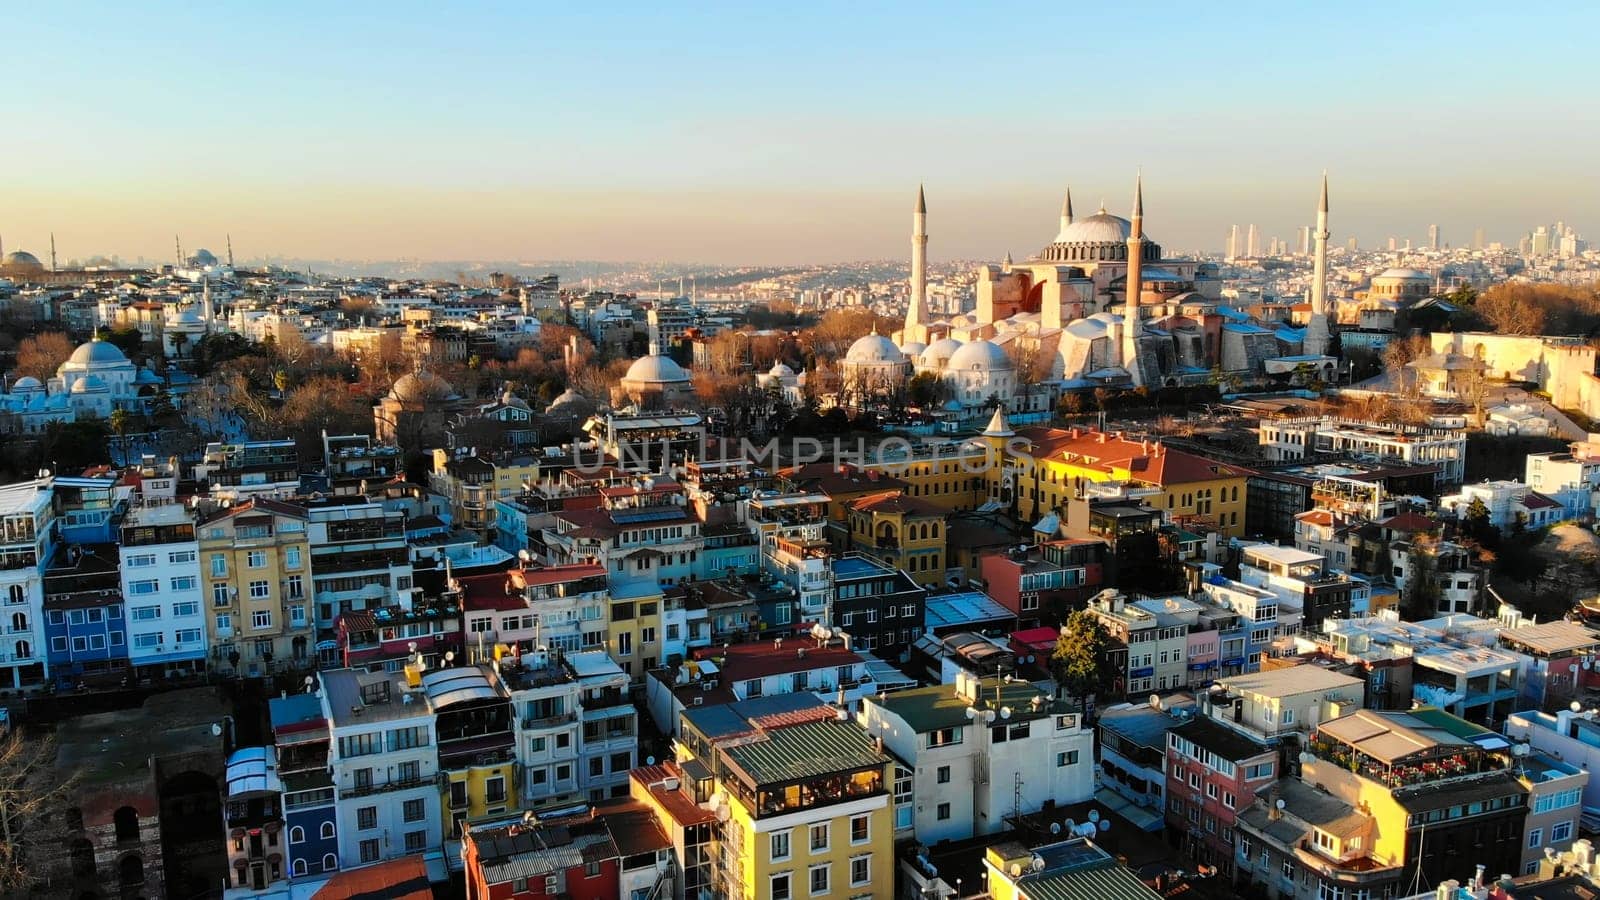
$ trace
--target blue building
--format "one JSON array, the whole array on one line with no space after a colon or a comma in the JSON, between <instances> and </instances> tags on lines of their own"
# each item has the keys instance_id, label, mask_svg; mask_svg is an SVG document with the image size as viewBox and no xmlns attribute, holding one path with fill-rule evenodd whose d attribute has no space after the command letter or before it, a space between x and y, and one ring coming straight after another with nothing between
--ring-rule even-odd
<instances>
[{"instance_id":1,"label":"blue building","mask_svg":"<svg viewBox=\"0 0 1600 900\"><path fill-rule=\"evenodd\" d=\"M277 774L282 786L282 815L286 834L287 876L291 881L339 871L336 809L333 782L329 767L329 728L317 696L311 692L272 699L269 704L277 762Z\"/></svg>"},{"instance_id":2,"label":"blue building","mask_svg":"<svg viewBox=\"0 0 1600 900\"><path fill-rule=\"evenodd\" d=\"M120 685L127 676L128 656L124 606L115 546L93 547L68 546L60 549L45 572L43 605L46 657L50 674L59 690L73 690L80 686L99 687Z\"/></svg>"},{"instance_id":3,"label":"blue building","mask_svg":"<svg viewBox=\"0 0 1600 900\"><path fill-rule=\"evenodd\" d=\"M117 520L126 509L131 487L118 488L116 478L110 476L98 477L58 477L52 480L53 496L57 514L56 521L60 539L67 544L101 544L114 542L117 538Z\"/></svg>"}]
</instances>

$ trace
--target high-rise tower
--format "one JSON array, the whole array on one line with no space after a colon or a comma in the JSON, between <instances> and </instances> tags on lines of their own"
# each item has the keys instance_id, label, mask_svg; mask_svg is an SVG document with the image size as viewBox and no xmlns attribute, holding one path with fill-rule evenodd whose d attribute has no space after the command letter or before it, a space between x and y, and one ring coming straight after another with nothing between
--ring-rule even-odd
<instances>
[{"instance_id":1,"label":"high-rise tower","mask_svg":"<svg viewBox=\"0 0 1600 900\"><path fill-rule=\"evenodd\" d=\"M1307 355L1325 356L1331 339L1327 317L1325 289L1327 258L1327 243L1330 237L1328 226L1329 209L1327 177L1324 173L1318 207L1316 230L1314 234L1314 257L1310 304L1311 312L1303 341L1302 352Z\"/></svg>"},{"instance_id":2,"label":"high-rise tower","mask_svg":"<svg viewBox=\"0 0 1600 900\"><path fill-rule=\"evenodd\" d=\"M1137 176L1133 209L1127 242L1128 250L1127 256L1128 266L1125 282L1126 289L1122 328L1122 365L1130 374L1134 387L1144 386L1144 376L1139 362L1138 341L1140 330L1139 308L1142 291L1142 174Z\"/></svg>"},{"instance_id":3,"label":"high-rise tower","mask_svg":"<svg viewBox=\"0 0 1600 900\"><path fill-rule=\"evenodd\" d=\"M910 279L910 294L905 326L901 339L902 343L913 342L926 343L927 338L925 317L927 285L926 252L928 240L926 225L926 207L924 189L919 185L916 207L914 211Z\"/></svg>"},{"instance_id":4,"label":"high-rise tower","mask_svg":"<svg viewBox=\"0 0 1600 900\"><path fill-rule=\"evenodd\" d=\"M1246 246L1246 257L1252 259L1260 257L1260 244L1259 233L1256 225L1252 224L1248 226Z\"/></svg>"}]
</instances>

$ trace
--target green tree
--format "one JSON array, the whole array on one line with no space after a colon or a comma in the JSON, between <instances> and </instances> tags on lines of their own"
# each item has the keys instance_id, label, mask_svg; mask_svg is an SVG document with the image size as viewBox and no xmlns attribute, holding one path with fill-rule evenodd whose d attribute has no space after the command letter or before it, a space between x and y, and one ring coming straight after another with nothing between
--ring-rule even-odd
<instances>
[{"instance_id":1,"label":"green tree","mask_svg":"<svg viewBox=\"0 0 1600 900\"><path fill-rule=\"evenodd\" d=\"M1408 551L1408 568L1405 587L1401 599L1401 617L1407 621L1421 621L1438 616L1440 593L1435 552L1436 548L1428 537L1419 534L1414 536Z\"/></svg>"},{"instance_id":2,"label":"green tree","mask_svg":"<svg viewBox=\"0 0 1600 900\"><path fill-rule=\"evenodd\" d=\"M935 372L921 372L908 381L907 389L908 399L912 405L922 409L934 408L943 398L945 389L942 379Z\"/></svg>"},{"instance_id":3,"label":"green tree","mask_svg":"<svg viewBox=\"0 0 1600 900\"><path fill-rule=\"evenodd\" d=\"M1108 656L1113 643L1103 624L1094 614L1086 610L1076 610L1066 619L1050 659L1050 671L1063 692L1079 698L1080 710L1086 711L1089 697L1107 692L1112 686L1115 673Z\"/></svg>"}]
</instances>

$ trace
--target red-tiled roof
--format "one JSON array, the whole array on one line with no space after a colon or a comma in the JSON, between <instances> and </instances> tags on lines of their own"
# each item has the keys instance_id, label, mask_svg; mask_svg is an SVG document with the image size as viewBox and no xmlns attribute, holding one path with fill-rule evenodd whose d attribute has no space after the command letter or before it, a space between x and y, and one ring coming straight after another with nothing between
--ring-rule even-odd
<instances>
[{"instance_id":1,"label":"red-tiled roof","mask_svg":"<svg viewBox=\"0 0 1600 900\"><path fill-rule=\"evenodd\" d=\"M1295 518L1300 521L1313 525L1324 527L1331 527L1334 523L1334 515L1328 510L1317 509L1298 514Z\"/></svg>"},{"instance_id":2,"label":"red-tiled roof","mask_svg":"<svg viewBox=\"0 0 1600 900\"><path fill-rule=\"evenodd\" d=\"M1064 460L1081 467L1108 473L1119 467L1127 470L1135 480L1161 486L1238 478L1251 474L1250 470L1167 447L1159 441L1130 440L1115 433L1039 426L1020 429L1018 435L1031 444L1034 457Z\"/></svg>"},{"instance_id":3,"label":"red-tiled roof","mask_svg":"<svg viewBox=\"0 0 1600 900\"><path fill-rule=\"evenodd\" d=\"M1381 521L1377 524L1388 529L1408 533L1431 532L1436 529L1437 523L1433 520L1414 512L1406 512Z\"/></svg>"},{"instance_id":4,"label":"red-tiled roof","mask_svg":"<svg viewBox=\"0 0 1600 900\"><path fill-rule=\"evenodd\" d=\"M337 873L312 896L314 900L432 900L433 896L424 861L416 855L403 857L387 862Z\"/></svg>"},{"instance_id":5,"label":"red-tiled roof","mask_svg":"<svg viewBox=\"0 0 1600 900\"><path fill-rule=\"evenodd\" d=\"M680 826L709 823L717 817L712 811L701 808L693 801L689 786L680 769L673 762L659 765L635 768L629 773L632 780L644 786L655 803ZM670 778L679 779L679 787L674 790L667 790L663 782Z\"/></svg>"},{"instance_id":6,"label":"red-tiled roof","mask_svg":"<svg viewBox=\"0 0 1600 900\"><path fill-rule=\"evenodd\" d=\"M734 644L725 649L720 647L704 647L695 649L695 659L712 659L717 661L723 683L730 683L782 674L816 670L862 662L862 656L841 646L816 647L814 641L801 638L787 639L780 647L769 641Z\"/></svg>"},{"instance_id":7,"label":"red-tiled roof","mask_svg":"<svg viewBox=\"0 0 1600 900\"><path fill-rule=\"evenodd\" d=\"M1521 504L1528 509L1538 509L1559 508L1562 504L1552 499L1535 491L1531 491L1522 499Z\"/></svg>"}]
</instances>

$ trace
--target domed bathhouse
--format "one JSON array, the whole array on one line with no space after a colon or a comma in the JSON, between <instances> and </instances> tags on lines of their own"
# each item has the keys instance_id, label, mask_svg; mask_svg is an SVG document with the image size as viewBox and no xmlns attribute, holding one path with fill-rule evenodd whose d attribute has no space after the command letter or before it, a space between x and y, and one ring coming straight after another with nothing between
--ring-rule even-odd
<instances>
[{"instance_id":1,"label":"domed bathhouse","mask_svg":"<svg viewBox=\"0 0 1600 900\"><path fill-rule=\"evenodd\" d=\"M394 444L406 450L443 446L443 439L447 424L451 418L465 409L466 401L449 382L429 372L419 371L398 378L389 392L374 407L375 439L382 443Z\"/></svg>"},{"instance_id":2,"label":"domed bathhouse","mask_svg":"<svg viewBox=\"0 0 1600 900\"><path fill-rule=\"evenodd\" d=\"M618 390L620 405L630 404L642 411L662 411L682 408L692 401L694 393L690 373L670 357L660 354L658 347L651 345L650 353L634 361L622 378Z\"/></svg>"},{"instance_id":3,"label":"domed bathhouse","mask_svg":"<svg viewBox=\"0 0 1600 900\"><path fill-rule=\"evenodd\" d=\"M767 373L756 375L757 385L765 390L775 391L793 408L799 407L804 401L804 390L807 378L804 372L796 373L794 369L781 361L777 361Z\"/></svg>"}]
</instances>

